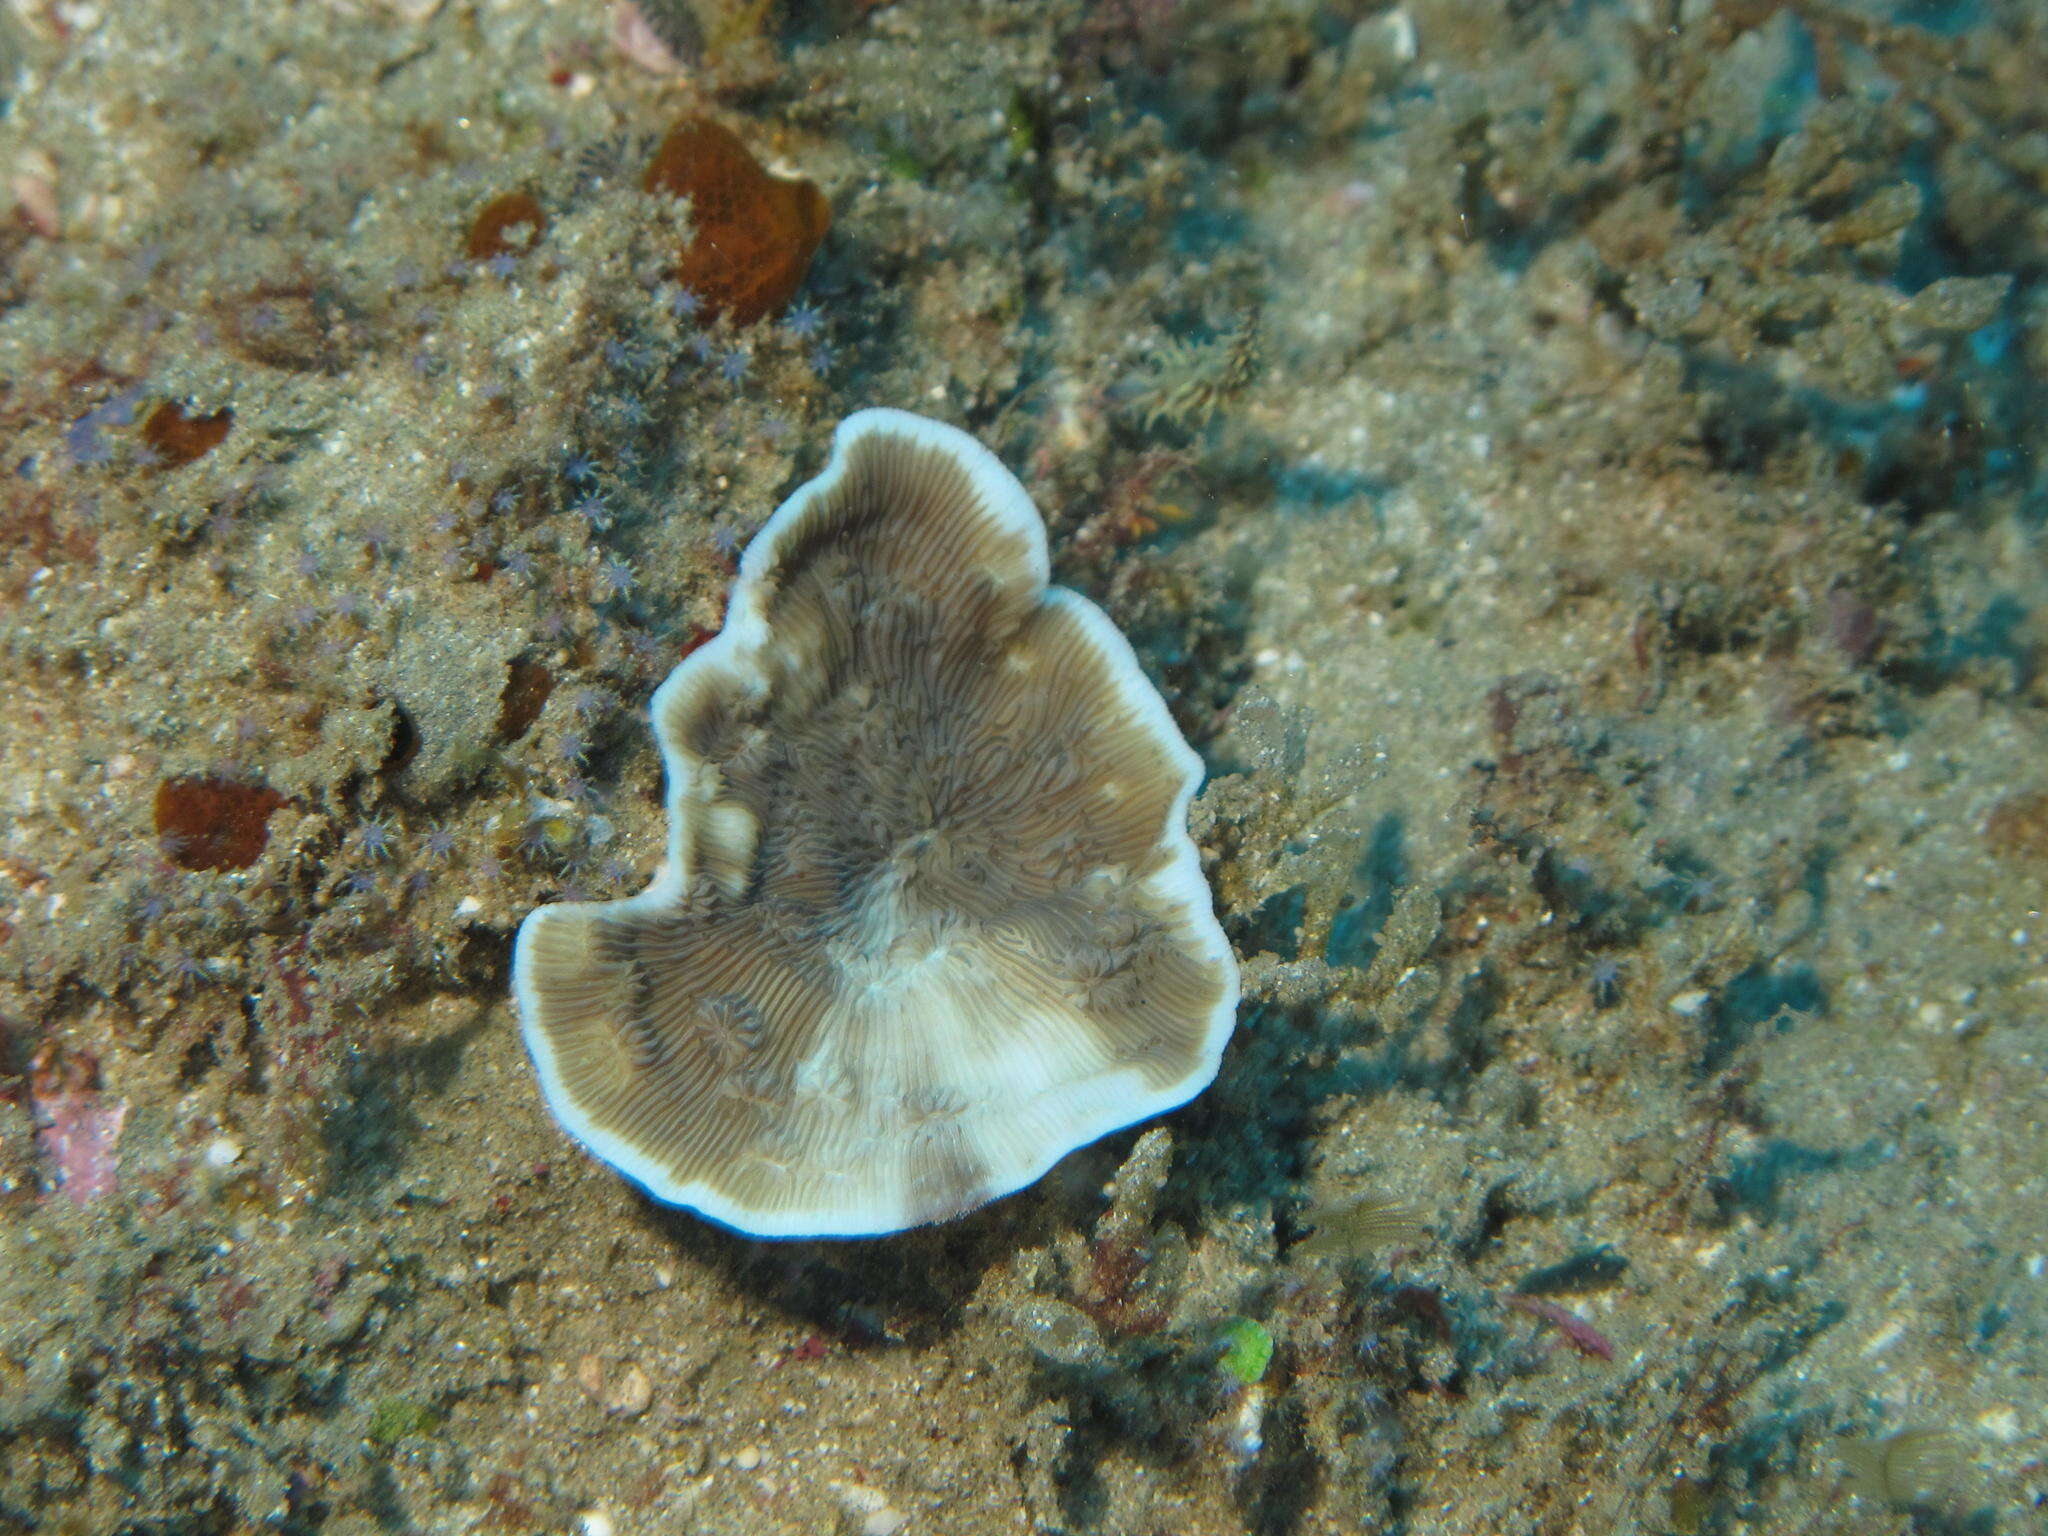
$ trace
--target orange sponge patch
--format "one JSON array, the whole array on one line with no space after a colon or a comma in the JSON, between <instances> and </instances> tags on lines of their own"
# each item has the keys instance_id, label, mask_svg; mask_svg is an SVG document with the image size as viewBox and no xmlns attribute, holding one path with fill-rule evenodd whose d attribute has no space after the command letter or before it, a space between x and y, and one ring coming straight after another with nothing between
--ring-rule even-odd
<instances>
[{"instance_id":1,"label":"orange sponge patch","mask_svg":"<svg viewBox=\"0 0 2048 1536\"><path fill-rule=\"evenodd\" d=\"M526 192L516 191L493 198L476 214L469 231L465 251L471 261L484 261L501 255L520 256L532 249L546 231L547 218L536 199Z\"/></svg>"},{"instance_id":2,"label":"orange sponge patch","mask_svg":"<svg viewBox=\"0 0 2048 1536\"><path fill-rule=\"evenodd\" d=\"M743 327L780 311L793 298L830 223L830 208L820 189L809 180L776 176L762 167L736 135L708 118L693 118L672 129L650 162L644 180L644 190L691 198L694 234L676 269L676 280L701 298L707 319L726 315Z\"/></svg>"},{"instance_id":3,"label":"orange sponge patch","mask_svg":"<svg viewBox=\"0 0 2048 1536\"><path fill-rule=\"evenodd\" d=\"M141 430L142 439L155 455L158 466L172 468L191 463L202 457L224 440L233 422L233 412L226 408L210 414L190 414L178 401L166 401L156 407L143 423Z\"/></svg>"},{"instance_id":4,"label":"orange sponge patch","mask_svg":"<svg viewBox=\"0 0 2048 1536\"><path fill-rule=\"evenodd\" d=\"M269 816L285 802L283 796L264 784L211 776L168 778L158 786L154 806L155 826L170 860L184 870L222 871L248 868L262 853L267 842Z\"/></svg>"}]
</instances>

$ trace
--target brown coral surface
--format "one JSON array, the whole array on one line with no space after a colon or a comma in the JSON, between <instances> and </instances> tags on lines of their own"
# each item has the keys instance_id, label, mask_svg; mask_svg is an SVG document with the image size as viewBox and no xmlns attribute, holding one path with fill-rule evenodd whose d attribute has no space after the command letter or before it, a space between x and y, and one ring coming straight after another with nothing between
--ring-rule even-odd
<instances>
[{"instance_id":1,"label":"brown coral surface","mask_svg":"<svg viewBox=\"0 0 2048 1536\"><path fill-rule=\"evenodd\" d=\"M867 410L840 424L830 465L787 500L747 550L721 635L683 661L653 701L675 823L662 879L639 898L542 907L524 922L512 971L528 1039L552 1107L579 1139L659 1197L761 1235L877 1234L958 1215L1031 1182L1074 1147L1181 1103L1210 1081L1235 1017L1238 977L1184 824L1201 768L1126 643L1097 608L1070 590L1048 587L1043 522L1014 477L964 432L902 411Z\"/></svg>"}]
</instances>

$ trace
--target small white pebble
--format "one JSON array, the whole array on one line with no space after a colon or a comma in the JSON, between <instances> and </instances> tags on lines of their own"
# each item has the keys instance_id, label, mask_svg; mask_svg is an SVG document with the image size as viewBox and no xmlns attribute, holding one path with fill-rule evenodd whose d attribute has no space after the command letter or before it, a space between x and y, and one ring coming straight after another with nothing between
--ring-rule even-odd
<instances>
[{"instance_id":1,"label":"small white pebble","mask_svg":"<svg viewBox=\"0 0 2048 1536\"><path fill-rule=\"evenodd\" d=\"M2018 1414L2012 1406L2000 1404L1987 1408L1977 1416L1976 1422L1980 1430L1988 1436L2009 1443L2019 1438L2021 1430Z\"/></svg>"},{"instance_id":2,"label":"small white pebble","mask_svg":"<svg viewBox=\"0 0 2048 1536\"><path fill-rule=\"evenodd\" d=\"M1405 7L1400 7L1384 15L1382 23L1388 35L1389 46L1395 59L1403 63L1411 62L1418 56L1419 46L1416 26L1413 18Z\"/></svg>"},{"instance_id":3,"label":"small white pebble","mask_svg":"<svg viewBox=\"0 0 2048 1536\"><path fill-rule=\"evenodd\" d=\"M1268 1391L1263 1383L1254 1383L1241 1393L1237 1411L1224 1434L1224 1442L1236 1463L1249 1466L1263 1448L1263 1421L1267 1403Z\"/></svg>"},{"instance_id":4,"label":"small white pebble","mask_svg":"<svg viewBox=\"0 0 2048 1536\"><path fill-rule=\"evenodd\" d=\"M455 916L460 917L466 917L482 911L482 903L473 896L464 896L458 903L455 909Z\"/></svg>"},{"instance_id":5,"label":"small white pebble","mask_svg":"<svg viewBox=\"0 0 2048 1536\"><path fill-rule=\"evenodd\" d=\"M210 1141L204 1149L204 1159L207 1165L215 1169L225 1169L233 1165L241 1157L242 1149L238 1143L224 1136L219 1136Z\"/></svg>"},{"instance_id":6,"label":"small white pebble","mask_svg":"<svg viewBox=\"0 0 2048 1536\"><path fill-rule=\"evenodd\" d=\"M616 1524L605 1509L598 1507L583 1511L577 1518L580 1536L615 1536Z\"/></svg>"},{"instance_id":7,"label":"small white pebble","mask_svg":"<svg viewBox=\"0 0 2048 1536\"><path fill-rule=\"evenodd\" d=\"M1682 992L1672 997L1667 1005L1671 1011L1683 1017L1693 1017L1700 1013L1707 1005L1711 996L1706 990L1694 989Z\"/></svg>"},{"instance_id":8,"label":"small white pebble","mask_svg":"<svg viewBox=\"0 0 2048 1536\"><path fill-rule=\"evenodd\" d=\"M603 1403L606 1411L620 1417L635 1418L645 1412L652 1403L652 1384L644 1370L636 1363L629 1363L612 1378L604 1395Z\"/></svg>"},{"instance_id":9,"label":"small white pebble","mask_svg":"<svg viewBox=\"0 0 2048 1536\"><path fill-rule=\"evenodd\" d=\"M763 1454L758 1447L747 1445L735 1454L733 1461L734 1466L743 1471L751 1471L756 1469L762 1464Z\"/></svg>"},{"instance_id":10,"label":"small white pebble","mask_svg":"<svg viewBox=\"0 0 2048 1536\"><path fill-rule=\"evenodd\" d=\"M865 1483L833 1481L830 1486L847 1514L858 1519L861 1536L894 1536L908 1524L909 1516L891 1505L886 1495L879 1489Z\"/></svg>"}]
</instances>

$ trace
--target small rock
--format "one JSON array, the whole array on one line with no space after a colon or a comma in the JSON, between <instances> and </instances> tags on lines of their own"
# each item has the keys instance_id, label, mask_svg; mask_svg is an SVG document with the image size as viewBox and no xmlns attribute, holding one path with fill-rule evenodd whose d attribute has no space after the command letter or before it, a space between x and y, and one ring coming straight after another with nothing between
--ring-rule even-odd
<instances>
[{"instance_id":1,"label":"small rock","mask_svg":"<svg viewBox=\"0 0 2048 1536\"><path fill-rule=\"evenodd\" d=\"M834 1480L829 1486L849 1518L844 1528L859 1532L859 1536L895 1536L908 1524L909 1516L893 1507L882 1491L867 1484Z\"/></svg>"},{"instance_id":2,"label":"small rock","mask_svg":"<svg viewBox=\"0 0 2048 1536\"><path fill-rule=\"evenodd\" d=\"M646 1412L652 1401L652 1383L644 1370L635 1362L627 1362L616 1370L607 1372L602 1359L594 1354L586 1354L576 1361L574 1374L578 1385L609 1414L630 1419Z\"/></svg>"},{"instance_id":3,"label":"small rock","mask_svg":"<svg viewBox=\"0 0 2048 1536\"><path fill-rule=\"evenodd\" d=\"M321 1306L313 1332L318 1342L330 1346L345 1344L354 1338L363 1328L375 1299L374 1293L365 1287L355 1287Z\"/></svg>"},{"instance_id":4,"label":"small rock","mask_svg":"<svg viewBox=\"0 0 2048 1536\"><path fill-rule=\"evenodd\" d=\"M1110 1186L1111 1205L1094 1230L1098 1242L1139 1245L1149 1233L1152 1214L1171 1167L1174 1141L1170 1129L1155 1126L1140 1137Z\"/></svg>"},{"instance_id":5,"label":"small rock","mask_svg":"<svg viewBox=\"0 0 2048 1536\"><path fill-rule=\"evenodd\" d=\"M1724 180L1741 175L1794 126L1812 102L1812 34L1791 11L1777 11L1768 20L1739 34L1709 67L1692 95L1692 121L1686 133L1690 159L1716 179Z\"/></svg>"},{"instance_id":6,"label":"small rock","mask_svg":"<svg viewBox=\"0 0 2048 1536\"><path fill-rule=\"evenodd\" d=\"M748 1445L739 1450L734 1456L733 1465L741 1471L754 1471L762 1464L763 1454L758 1447Z\"/></svg>"},{"instance_id":7,"label":"small rock","mask_svg":"<svg viewBox=\"0 0 2048 1536\"><path fill-rule=\"evenodd\" d=\"M1009 1322L1027 1347L1049 1363L1085 1370L1098 1370L1107 1363L1107 1352L1095 1322L1077 1307L1051 1298L1031 1297L1010 1310Z\"/></svg>"},{"instance_id":8,"label":"small rock","mask_svg":"<svg viewBox=\"0 0 2048 1536\"><path fill-rule=\"evenodd\" d=\"M682 62L631 0L615 0L609 20L608 37L614 48L627 60L652 74L674 76L684 73Z\"/></svg>"},{"instance_id":9,"label":"small rock","mask_svg":"<svg viewBox=\"0 0 2048 1536\"><path fill-rule=\"evenodd\" d=\"M18 157L10 185L17 211L36 233L47 239L58 239L63 229L55 190L57 173L54 160L41 150L30 150Z\"/></svg>"},{"instance_id":10,"label":"small rock","mask_svg":"<svg viewBox=\"0 0 2048 1536\"><path fill-rule=\"evenodd\" d=\"M613 1377L604 1399L604 1406L608 1412L621 1417L636 1417L647 1410L652 1400L652 1387L650 1379L638 1364L630 1362Z\"/></svg>"},{"instance_id":11,"label":"small rock","mask_svg":"<svg viewBox=\"0 0 2048 1536\"><path fill-rule=\"evenodd\" d=\"M2009 274L1986 277L1952 277L1937 280L1920 290L1904 308L1903 317L1908 323L1940 331L1963 332L1976 330L1994 321L2013 283Z\"/></svg>"}]
</instances>

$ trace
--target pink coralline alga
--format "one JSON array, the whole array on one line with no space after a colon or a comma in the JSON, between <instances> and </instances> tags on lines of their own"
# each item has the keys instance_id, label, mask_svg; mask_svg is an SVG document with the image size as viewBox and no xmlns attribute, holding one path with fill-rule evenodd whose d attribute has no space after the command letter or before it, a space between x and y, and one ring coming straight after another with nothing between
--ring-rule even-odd
<instances>
[{"instance_id":1,"label":"pink coralline alga","mask_svg":"<svg viewBox=\"0 0 2048 1536\"><path fill-rule=\"evenodd\" d=\"M129 1107L124 1103L107 1103L94 1085L91 1064L67 1063L61 1069L47 1059L38 1063L30 1078L30 1106L34 1120L36 1147L55 1167L58 1189L74 1204L83 1206L114 1190L116 1178L115 1148Z\"/></svg>"}]
</instances>

